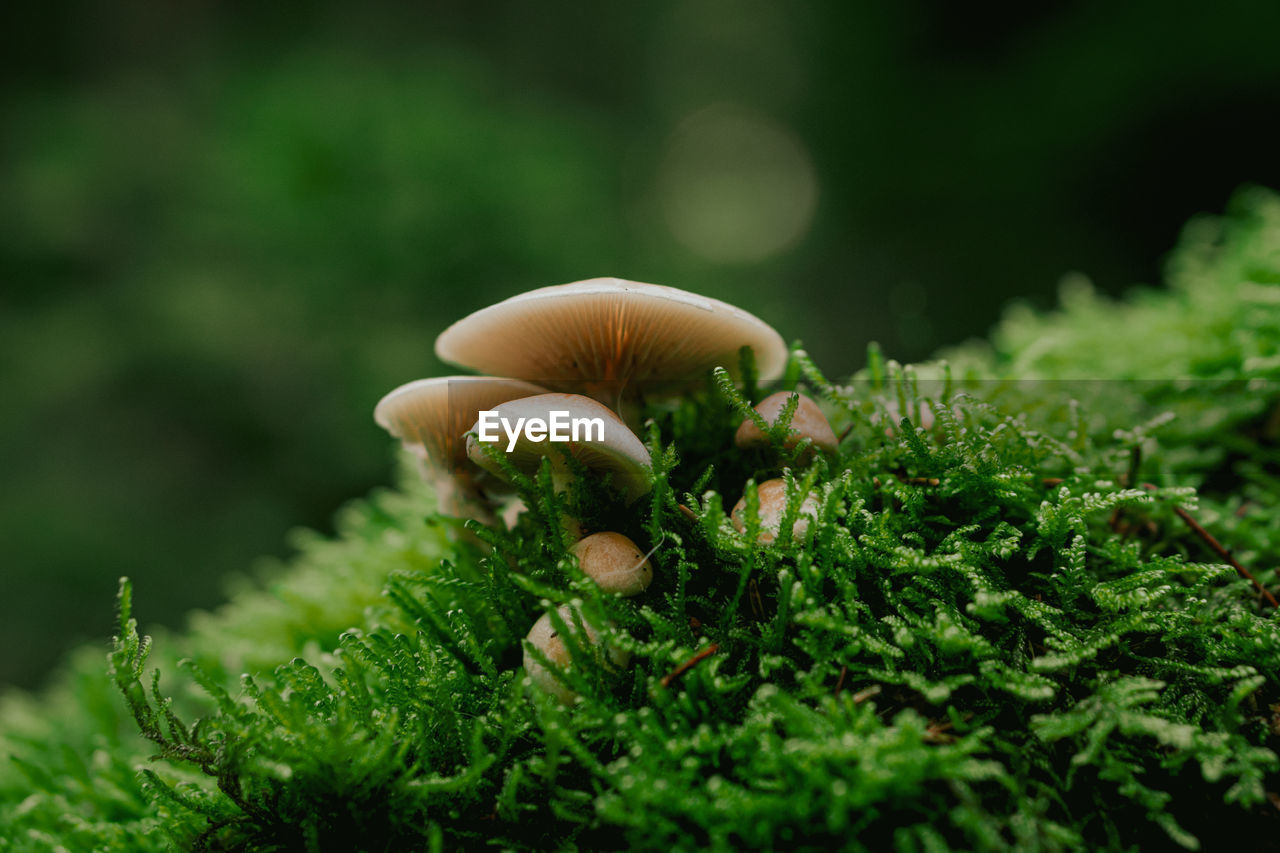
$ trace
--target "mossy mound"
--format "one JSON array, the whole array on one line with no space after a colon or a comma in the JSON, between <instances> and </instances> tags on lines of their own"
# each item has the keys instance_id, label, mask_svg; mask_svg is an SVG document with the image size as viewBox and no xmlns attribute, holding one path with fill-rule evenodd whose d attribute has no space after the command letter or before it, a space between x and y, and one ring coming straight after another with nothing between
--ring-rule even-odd
<instances>
[{"instance_id":1,"label":"mossy mound","mask_svg":"<svg viewBox=\"0 0 1280 853\"><path fill-rule=\"evenodd\" d=\"M417 483L351 505L334 541L306 540L298 557L261 589L246 589L181 635L139 639L124 587L121 630L107 673L100 651L78 654L57 686L39 697L9 696L0 709L0 750L16 758L0 767L0 835L16 849L400 850L469 847L614 849L1113 849L1205 845L1280 837L1275 704L1280 703L1280 626L1272 609L1209 542L1216 536L1265 588L1276 585L1280 371L1280 198L1252 191L1223 219L1193 223L1171 265L1170 289L1113 305L1074 289L1052 317L1014 311L991 339L914 370L872 358L851 384L833 385L797 350L787 379L822 400L841 439L839 454L808 463L782 449L735 452L731 435L758 389L719 378L702 393L649 413L654 491L631 511L588 482L563 497L590 526L621 531L654 552L655 583L637 599L604 598L568 559L549 476L521 482L530 510L510 534L479 531L493 551L461 546ZM632 663L620 672L582 647L563 678L581 699L568 708L529 687L519 668L524 634L544 611L568 602ZM793 515L805 494L817 495L817 518L798 539L785 518L776 543L730 525L725 509L774 475L788 479Z\"/></svg>"}]
</instances>

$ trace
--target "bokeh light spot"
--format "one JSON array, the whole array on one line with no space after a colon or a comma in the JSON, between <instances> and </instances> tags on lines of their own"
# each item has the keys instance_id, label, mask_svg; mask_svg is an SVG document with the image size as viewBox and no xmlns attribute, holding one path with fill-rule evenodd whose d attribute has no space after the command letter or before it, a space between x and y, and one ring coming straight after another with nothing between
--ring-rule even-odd
<instances>
[{"instance_id":1,"label":"bokeh light spot","mask_svg":"<svg viewBox=\"0 0 1280 853\"><path fill-rule=\"evenodd\" d=\"M657 188L663 214L672 234L689 249L712 261L729 264L760 262L794 245L810 227L819 188L809 156L797 137L776 121L733 106L715 106L697 112L680 123L668 141L658 175Z\"/></svg>"}]
</instances>

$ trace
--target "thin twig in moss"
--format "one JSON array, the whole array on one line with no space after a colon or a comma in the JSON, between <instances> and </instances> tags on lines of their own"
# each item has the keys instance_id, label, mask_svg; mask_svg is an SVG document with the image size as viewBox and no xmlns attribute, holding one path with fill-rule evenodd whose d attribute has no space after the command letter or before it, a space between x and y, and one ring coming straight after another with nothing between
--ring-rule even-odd
<instances>
[{"instance_id":1,"label":"thin twig in moss","mask_svg":"<svg viewBox=\"0 0 1280 853\"><path fill-rule=\"evenodd\" d=\"M931 721L925 731L923 738L926 742L941 744L950 743L956 740L955 736L948 733L953 726L952 721Z\"/></svg>"},{"instance_id":2,"label":"thin twig in moss","mask_svg":"<svg viewBox=\"0 0 1280 853\"><path fill-rule=\"evenodd\" d=\"M681 677L700 662L718 651L718 643L712 643L680 665L674 670L662 678L660 684L665 688Z\"/></svg>"},{"instance_id":3,"label":"thin twig in moss","mask_svg":"<svg viewBox=\"0 0 1280 853\"><path fill-rule=\"evenodd\" d=\"M1142 458L1141 445L1136 445L1131 449L1129 467L1121 482L1125 486L1130 486L1134 483L1139 481Z\"/></svg>"},{"instance_id":4,"label":"thin twig in moss","mask_svg":"<svg viewBox=\"0 0 1280 853\"><path fill-rule=\"evenodd\" d=\"M871 698L881 693L882 688L879 684L874 684L852 695L852 700L855 705L861 704Z\"/></svg>"},{"instance_id":5,"label":"thin twig in moss","mask_svg":"<svg viewBox=\"0 0 1280 853\"><path fill-rule=\"evenodd\" d=\"M1280 604L1271 592L1260 583L1253 574L1234 558L1229 549L1225 548L1213 535L1202 526L1185 510L1179 506L1173 505L1173 510L1211 549L1230 564L1240 576L1249 580L1272 607L1280 610ZM1149 483L1143 483L1142 487L1150 491L1155 491L1157 487Z\"/></svg>"},{"instance_id":6,"label":"thin twig in moss","mask_svg":"<svg viewBox=\"0 0 1280 853\"><path fill-rule=\"evenodd\" d=\"M755 578L751 578L748 582L748 598L753 615L759 620L764 620L765 616L765 611L762 598L759 590L759 586Z\"/></svg>"}]
</instances>

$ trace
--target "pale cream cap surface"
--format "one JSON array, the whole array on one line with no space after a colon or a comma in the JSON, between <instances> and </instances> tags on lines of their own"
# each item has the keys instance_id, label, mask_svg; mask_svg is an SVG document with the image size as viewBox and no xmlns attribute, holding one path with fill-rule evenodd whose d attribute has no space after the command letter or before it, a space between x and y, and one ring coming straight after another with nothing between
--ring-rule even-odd
<instances>
[{"instance_id":1,"label":"pale cream cap surface","mask_svg":"<svg viewBox=\"0 0 1280 853\"><path fill-rule=\"evenodd\" d=\"M636 543L626 536L615 532L601 532L586 537L574 545L572 550L583 572L593 579L604 592L618 594L625 597L637 595L645 590L653 580L653 567Z\"/></svg>"},{"instance_id":2,"label":"pale cream cap surface","mask_svg":"<svg viewBox=\"0 0 1280 853\"><path fill-rule=\"evenodd\" d=\"M549 421L552 411L568 411L570 418L599 418L604 422L603 441L582 441L552 442L546 439L536 442L528 440L522 429L514 450L508 453L506 433L499 428L499 440L492 444L522 473L535 474L544 457L550 458L554 467L563 465L562 449L588 469L603 474L613 474L613 485L631 502L648 492L651 465L648 451L631 430L609 408L590 398L581 395L552 393L512 400L493 407L499 418L505 418L513 426L521 419L538 418ZM468 430L466 448L471 461L497 476L504 477L504 471L486 453L476 435L480 425L478 420Z\"/></svg>"},{"instance_id":3,"label":"pale cream cap surface","mask_svg":"<svg viewBox=\"0 0 1280 853\"><path fill-rule=\"evenodd\" d=\"M506 378L477 376L450 376L416 380L402 385L385 395L375 407L374 418L377 423L420 455L418 448L423 449L434 468L451 470L468 463L464 433L476 422L481 410L486 410L513 399L541 394L545 389L528 382Z\"/></svg>"},{"instance_id":4,"label":"pale cream cap surface","mask_svg":"<svg viewBox=\"0 0 1280 853\"><path fill-rule=\"evenodd\" d=\"M488 373L516 376L554 388L578 390L601 384L636 385L649 389L698 378L713 367L722 365L734 376L738 371L740 346L752 347L762 380L780 377L787 358L787 347L779 334L764 321L733 305L674 288L613 278L599 278L529 291L478 311L448 327L436 341L436 354L444 361Z\"/></svg>"}]
</instances>

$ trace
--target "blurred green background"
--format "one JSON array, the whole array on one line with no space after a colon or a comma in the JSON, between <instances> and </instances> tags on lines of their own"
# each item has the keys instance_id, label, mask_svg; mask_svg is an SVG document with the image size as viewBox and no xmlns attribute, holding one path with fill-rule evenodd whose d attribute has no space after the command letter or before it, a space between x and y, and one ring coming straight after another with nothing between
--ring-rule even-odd
<instances>
[{"instance_id":1,"label":"blurred green background","mask_svg":"<svg viewBox=\"0 0 1280 853\"><path fill-rule=\"evenodd\" d=\"M229 575L287 551L286 531L302 524L323 529L339 503L390 480L395 448L369 416L378 397L401 382L443 371L432 355L434 335L463 314L524 289L604 274L671 284L729 300L766 318L837 376L860 366L868 338L905 360L984 332L1012 297L1050 307L1062 275L1079 269L1107 292L1158 280L1161 261L1188 215L1218 210L1243 181L1280 186L1280 5L1237 2L1175 13L1167 3L810 3L710 0L616 4L540 2L300 5L127 1L6 5L0 16L0 381L0 683L37 684L69 645L108 634L117 576L133 576L143 619L179 625L188 608L216 605Z\"/></svg>"}]
</instances>

